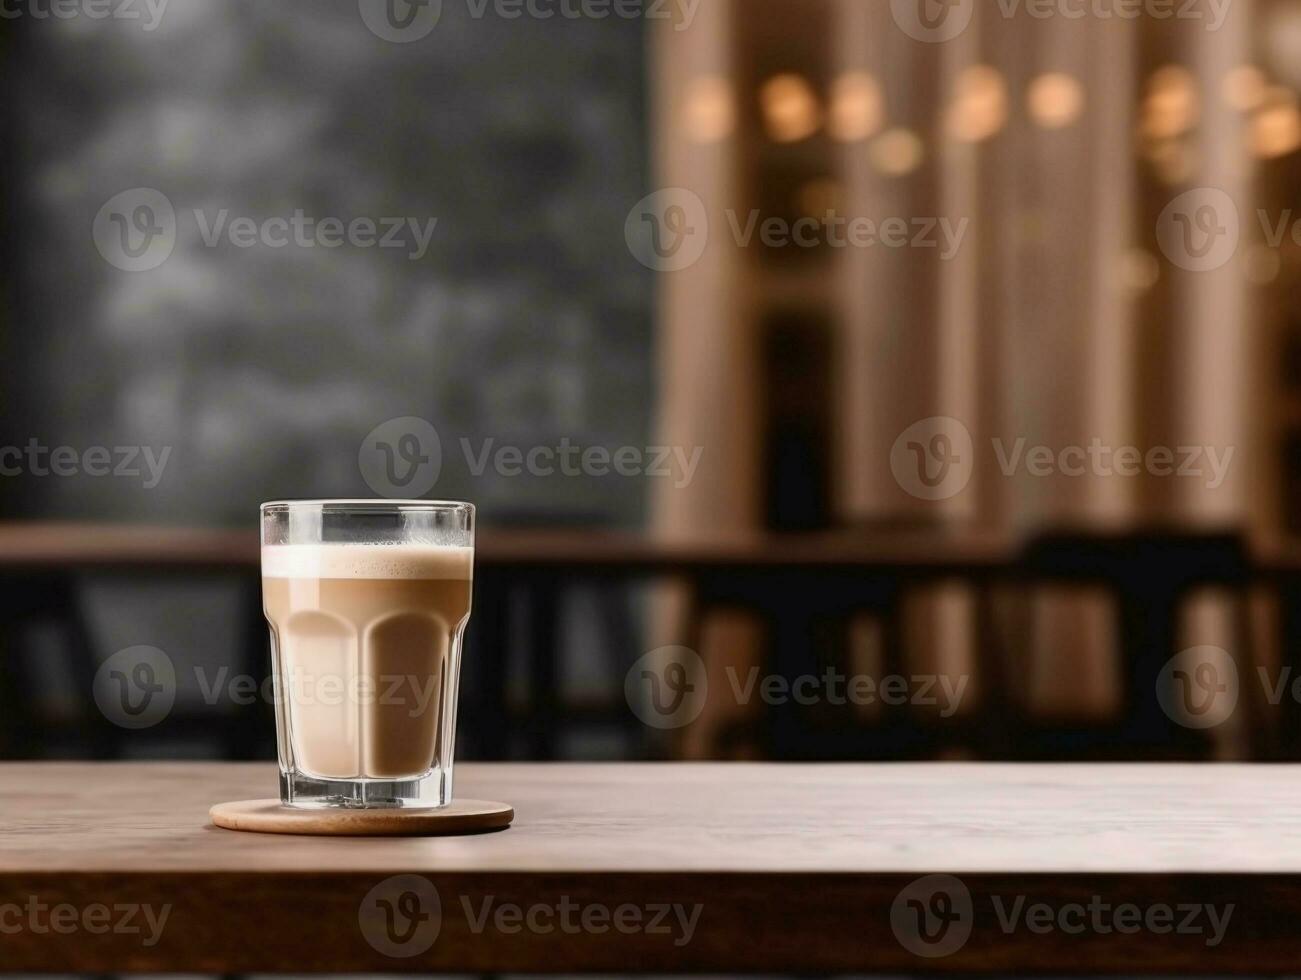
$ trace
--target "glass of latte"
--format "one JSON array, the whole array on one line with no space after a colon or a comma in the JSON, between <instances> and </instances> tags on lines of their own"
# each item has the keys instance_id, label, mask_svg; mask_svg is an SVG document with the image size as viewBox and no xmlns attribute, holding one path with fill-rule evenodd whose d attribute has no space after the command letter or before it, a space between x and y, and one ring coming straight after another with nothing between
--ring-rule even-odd
<instances>
[{"instance_id":1,"label":"glass of latte","mask_svg":"<svg viewBox=\"0 0 1301 980\"><path fill-rule=\"evenodd\" d=\"M261 505L261 557L264 611L270 626L282 803L299 807L439 807L451 802L457 696L462 638L470 613L475 508L466 502L323 500L274 502Z\"/></svg>"}]
</instances>

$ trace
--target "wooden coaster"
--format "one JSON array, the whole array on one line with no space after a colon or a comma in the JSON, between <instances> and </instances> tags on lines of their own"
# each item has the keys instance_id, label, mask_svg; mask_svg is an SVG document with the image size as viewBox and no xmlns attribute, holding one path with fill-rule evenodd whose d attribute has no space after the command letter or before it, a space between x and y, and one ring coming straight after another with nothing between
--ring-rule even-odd
<instances>
[{"instance_id":1,"label":"wooden coaster","mask_svg":"<svg viewBox=\"0 0 1301 980\"><path fill-rule=\"evenodd\" d=\"M480 800L458 799L441 808L409 808L403 807L367 809L286 807L277 799L239 801L217 804L210 809L210 817L216 826L231 830L265 833L340 836L428 836L466 834L506 828L513 821L514 809L507 804Z\"/></svg>"}]
</instances>

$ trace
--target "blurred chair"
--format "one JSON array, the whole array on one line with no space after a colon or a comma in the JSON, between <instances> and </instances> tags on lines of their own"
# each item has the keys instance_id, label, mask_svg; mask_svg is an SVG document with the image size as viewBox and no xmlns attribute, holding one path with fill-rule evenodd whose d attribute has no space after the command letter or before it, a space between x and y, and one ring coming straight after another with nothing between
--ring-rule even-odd
<instances>
[{"instance_id":1,"label":"blurred chair","mask_svg":"<svg viewBox=\"0 0 1301 980\"><path fill-rule=\"evenodd\" d=\"M1024 704L1009 704L1006 724L1011 725L1016 755L1022 758L1208 758L1212 750L1211 733L1176 724L1163 710L1156 696L1163 666L1180 650L1180 615L1195 587L1210 585L1225 587L1234 593L1235 634L1241 640L1236 649L1247 649L1246 590L1253 572L1244 540L1238 534L1203 534L1176 532L1148 532L1122 535L1047 533L1028 543L1018 576L1023 583L1086 583L1104 586L1117 606L1122 686L1120 715L1111 723L1074 727L1035 719Z\"/></svg>"},{"instance_id":2,"label":"blurred chair","mask_svg":"<svg viewBox=\"0 0 1301 980\"><path fill-rule=\"evenodd\" d=\"M691 737L692 753L706 757L761 757L783 759L923 759L967 755L999 757L1011 741L1002 704L1001 662L989 659L996 648L989 619L990 587L1011 575L1013 552L988 562L977 539L966 542L961 535L937 534L896 542L874 559L870 547L849 561L828 552L826 566L701 569L694 574L685 644L708 659L733 661L732 670L754 670L792 682L803 675L822 675L829 669L847 678L864 673L855 656L866 651L872 664L865 671L872 679L930 677L932 683L950 670L943 663L921 663L910 645L904 617L909 602L945 585L967 598L976 659L967 678L979 695L946 717L909 697L901 703L887 703L879 697L869 706L819 701L803 705L788 697L746 712L707 708L700 724L711 731ZM753 625L746 635L758 639L739 643L736 651L707 642L711 621L724 617ZM721 668L707 661L711 693ZM868 542L890 542L892 535L871 533ZM734 628L727 635L743 636Z\"/></svg>"},{"instance_id":3,"label":"blurred chair","mask_svg":"<svg viewBox=\"0 0 1301 980\"><path fill-rule=\"evenodd\" d=\"M0 575L0 710L0 758L39 758L46 751L49 738L56 735L61 742L74 741L82 751L94 758L113 758L119 732L95 709L91 694L99 661L74 578L66 574L25 572ZM65 674L84 698L80 700L78 716L67 723L56 725L43 714L37 676L28 644L33 630L43 626L56 630L65 661Z\"/></svg>"},{"instance_id":4,"label":"blurred chair","mask_svg":"<svg viewBox=\"0 0 1301 980\"><path fill-rule=\"evenodd\" d=\"M474 608L467 631L464 689L473 707L461 712L461 730L475 756L490 759L526 758L541 761L561 759L564 736L588 724L629 727L636 720L621 710L623 677L628 657L638 646L626 575L610 578L579 563L553 562L534 569L499 569L484 561L476 563ZM578 589L590 592L600 639L595 648L600 672L609 680L613 710L580 711L564 698L566 645L571 633L570 605ZM494 512L493 531L544 529L549 534L571 534L575 551L581 553L584 535L609 527L609 516L593 513L559 514L518 509ZM523 688L523 704L512 705L512 688Z\"/></svg>"}]
</instances>

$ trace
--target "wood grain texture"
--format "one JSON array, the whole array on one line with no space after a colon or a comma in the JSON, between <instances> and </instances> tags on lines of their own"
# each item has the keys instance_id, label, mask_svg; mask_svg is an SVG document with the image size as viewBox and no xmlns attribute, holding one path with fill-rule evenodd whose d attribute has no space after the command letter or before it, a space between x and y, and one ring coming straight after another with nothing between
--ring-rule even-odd
<instances>
[{"instance_id":1,"label":"wood grain texture","mask_svg":"<svg viewBox=\"0 0 1301 980\"><path fill-rule=\"evenodd\" d=\"M208 811L213 824L223 829L246 832L337 837L445 836L503 829L513 820L513 809L505 803L460 798L441 808L293 808L282 805L279 799L257 799L218 803Z\"/></svg>"},{"instance_id":2,"label":"wood grain texture","mask_svg":"<svg viewBox=\"0 0 1301 980\"><path fill-rule=\"evenodd\" d=\"M28 927L0 935L0 969L110 971L392 970L553 972L595 970L794 972L1023 970L1069 972L1280 973L1301 963L1301 937L1292 925L1301 911L1301 768L1289 766L737 765L464 765L458 769L457 795L510 800L517 813L507 832L470 837L381 839L292 837L225 832L208 824L207 809L219 800L266 795L275 785L274 767L258 764L15 764L0 765L0 929L17 921L5 907L141 903L172 908L158 942L148 947L137 933L41 933ZM970 909L971 937L943 957L920 957L906 947L891 916L903 889L930 872L956 876ZM390 956L367 940L362 909L393 875L421 875L439 895L442 925L432 946L407 959ZM1074 925L1071 903L1152 908L1188 906L1232 908L1219 942L1203 932L1047 927L1027 916L1042 903L1051 921ZM694 928L655 931L648 925L661 906L688 916L699 906ZM597 918L571 931L558 925L565 903ZM641 917L642 927L618 932L608 923L620 906Z\"/></svg>"}]
</instances>

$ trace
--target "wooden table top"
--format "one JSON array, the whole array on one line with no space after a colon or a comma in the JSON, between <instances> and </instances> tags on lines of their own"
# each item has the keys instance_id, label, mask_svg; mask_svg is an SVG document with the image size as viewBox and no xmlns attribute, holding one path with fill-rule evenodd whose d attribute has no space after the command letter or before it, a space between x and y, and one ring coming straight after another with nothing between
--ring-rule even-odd
<instances>
[{"instance_id":1,"label":"wooden table top","mask_svg":"<svg viewBox=\"0 0 1301 980\"><path fill-rule=\"evenodd\" d=\"M881 764L466 764L458 767L457 795L502 800L516 806L516 825L498 834L438 839L324 839L242 834L209 827L206 809L217 801L275 795L275 767L266 764L168 763L0 764L0 970L203 972L420 970L473 972L684 971L744 972L1013 971L1265 973L1295 970L1301 954L1301 766ZM139 906L143 928L96 933L81 915L94 906ZM69 906L67 935L32 927L32 904Z\"/></svg>"}]
</instances>

